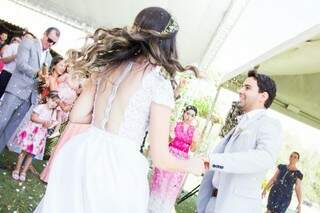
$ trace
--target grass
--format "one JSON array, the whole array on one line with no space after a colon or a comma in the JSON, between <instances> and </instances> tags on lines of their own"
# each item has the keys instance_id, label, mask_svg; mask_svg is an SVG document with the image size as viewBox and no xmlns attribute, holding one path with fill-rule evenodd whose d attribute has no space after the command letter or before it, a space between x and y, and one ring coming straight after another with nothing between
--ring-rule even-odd
<instances>
[{"instance_id":1,"label":"grass","mask_svg":"<svg viewBox=\"0 0 320 213\"><path fill-rule=\"evenodd\" d=\"M43 195L45 190L45 186L37 177L33 175L29 172L27 176L27 180L24 182L20 182L16 181L11 178L11 172L15 162L17 158L17 154L8 151L4 151L0 156L0 164L5 165L10 168L3 170L0 169L0 213L10 213L8 212L17 213L26 213L33 212L38 203ZM34 161L33 164L38 171L42 171L44 161Z\"/></svg>"},{"instance_id":2,"label":"grass","mask_svg":"<svg viewBox=\"0 0 320 213\"><path fill-rule=\"evenodd\" d=\"M29 172L27 176L27 180L24 183L16 181L11 178L11 172L15 163L18 155L7 150L0 154L0 164L9 167L5 170L0 169L0 213L32 213L40 201L45 191L45 186L39 179L39 178L33 175ZM195 213L195 202L196 198L194 196L180 204L176 206L176 213ZM38 161L34 160L33 164L38 171L42 171L45 161Z\"/></svg>"}]
</instances>

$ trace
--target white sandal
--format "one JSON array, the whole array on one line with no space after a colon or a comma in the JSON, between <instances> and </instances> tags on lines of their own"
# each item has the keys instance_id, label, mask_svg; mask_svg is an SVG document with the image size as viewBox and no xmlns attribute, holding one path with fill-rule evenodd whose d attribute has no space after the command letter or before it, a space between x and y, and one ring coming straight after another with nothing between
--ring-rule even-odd
<instances>
[{"instance_id":1,"label":"white sandal","mask_svg":"<svg viewBox=\"0 0 320 213\"><path fill-rule=\"evenodd\" d=\"M19 180L20 178L20 181L24 182L26 179L26 173L21 172L20 175Z\"/></svg>"},{"instance_id":2,"label":"white sandal","mask_svg":"<svg viewBox=\"0 0 320 213\"><path fill-rule=\"evenodd\" d=\"M19 175L19 171L15 170L12 172L12 178L15 180L19 180L20 176Z\"/></svg>"}]
</instances>

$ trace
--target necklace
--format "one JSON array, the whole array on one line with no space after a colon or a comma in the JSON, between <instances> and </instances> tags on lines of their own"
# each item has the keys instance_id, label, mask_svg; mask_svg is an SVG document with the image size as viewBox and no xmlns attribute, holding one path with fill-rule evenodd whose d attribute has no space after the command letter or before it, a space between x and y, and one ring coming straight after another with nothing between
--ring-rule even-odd
<instances>
[{"instance_id":1,"label":"necklace","mask_svg":"<svg viewBox=\"0 0 320 213\"><path fill-rule=\"evenodd\" d=\"M289 171L288 168L285 173L279 181L282 186L284 184L284 180Z\"/></svg>"}]
</instances>

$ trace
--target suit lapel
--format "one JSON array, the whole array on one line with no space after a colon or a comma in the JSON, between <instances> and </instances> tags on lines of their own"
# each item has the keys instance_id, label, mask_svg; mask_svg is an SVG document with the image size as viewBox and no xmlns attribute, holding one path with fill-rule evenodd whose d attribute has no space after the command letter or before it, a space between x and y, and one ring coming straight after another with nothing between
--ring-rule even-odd
<instances>
[{"instance_id":1,"label":"suit lapel","mask_svg":"<svg viewBox=\"0 0 320 213\"><path fill-rule=\"evenodd\" d=\"M261 117L265 115L265 111L263 112L261 112L254 116L253 118L249 119L249 121L246 121L242 123L236 127L235 128L234 132L230 137L229 141L226 143L230 143L236 140L243 131L248 128L249 125L253 123L257 120L261 118Z\"/></svg>"},{"instance_id":2,"label":"suit lapel","mask_svg":"<svg viewBox=\"0 0 320 213\"><path fill-rule=\"evenodd\" d=\"M36 47L37 45L37 49L38 63L39 67L41 67L41 63L40 65L41 59L41 52L42 52L40 44L41 41L39 40L35 40L36 44L37 43Z\"/></svg>"}]
</instances>

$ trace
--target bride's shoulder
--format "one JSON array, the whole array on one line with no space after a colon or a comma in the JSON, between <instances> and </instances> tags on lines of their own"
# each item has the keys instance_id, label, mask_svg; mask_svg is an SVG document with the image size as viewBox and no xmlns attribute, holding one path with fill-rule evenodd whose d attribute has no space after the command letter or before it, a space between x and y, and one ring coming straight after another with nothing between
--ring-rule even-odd
<instances>
[{"instance_id":1,"label":"bride's shoulder","mask_svg":"<svg viewBox=\"0 0 320 213\"><path fill-rule=\"evenodd\" d=\"M169 78L162 73L161 67L156 67L150 71L150 74L147 83L150 89L152 100L154 102L159 104L166 105L173 109L174 105L174 95L172 86Z\"/></svg>"},{"instance_id":2,"label":"bride's shoulder","mask_svg":"<svg viewBox=\"0 0 320 213\"><path fill-rule=\"evenodd\" d=\"M87 88L88 89L92 87L96 87L97 82L98 82L101 77L101 74L99 73L92 73L89 78L85 79L83 83L83 88Z\"/></svg>"},{"instance_id":3,"label":"bride's shoulder","mask_svg":"<svg viewBox=\"0 0 320 213\"><path fill-rule=\"evenodd\" d=\"M149 78L148 80L152 81L159 84L164 84L171 85L170 80L170 78L163 69L162 67L158 66L153 66L149 71Z\"/></svg>"}]
</instances>

